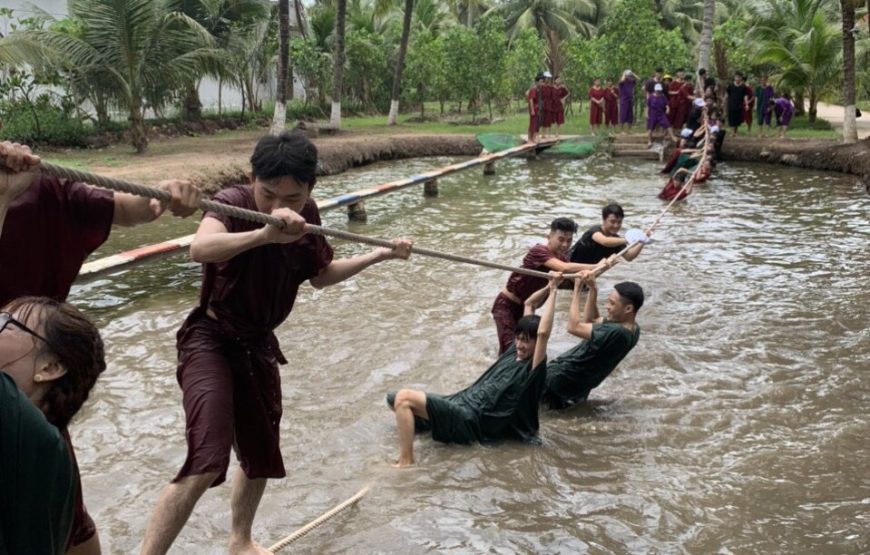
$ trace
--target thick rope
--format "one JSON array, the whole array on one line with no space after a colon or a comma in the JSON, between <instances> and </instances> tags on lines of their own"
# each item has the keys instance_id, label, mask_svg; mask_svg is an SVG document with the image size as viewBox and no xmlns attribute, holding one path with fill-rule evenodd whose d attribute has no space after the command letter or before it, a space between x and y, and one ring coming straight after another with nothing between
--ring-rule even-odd
<instances>
[{"instance_id":1,"label":"thick rope","mask_svg":"<svg viewBox=\"0 0 870 555\"><path fill-rule=\"evenodd\" d=\"M370 490L367 485L353 496L304 526L268 548L272 553L277 553L288 545L303 537L312 531L337 515L346 509L354 505Z\"/></svg>"},{"instance_id":2,"label":"thick rope","mask_svg":"<svg viewBox=\"0 0 870 555\"><path fill-rule=\"evenodd\" d=\"M171 199L171 195L166 191L121 180L107 177L46 162L42 162L40 166L43 172L64 179L92 184L103 188L167 202ZM533 277L549 279L548 273L438 251L416 246L411 246L411 252L419 255L451 261L513 272ZM285 226L284 221L270 215L209 200L203 199L198 203L201 210L259 223L273 225L280 228ZM326 236L379 247L394 248L395 244L389 240L362 235L307 223L304 230L308 233Z\"/></svg>"}]
</instances>

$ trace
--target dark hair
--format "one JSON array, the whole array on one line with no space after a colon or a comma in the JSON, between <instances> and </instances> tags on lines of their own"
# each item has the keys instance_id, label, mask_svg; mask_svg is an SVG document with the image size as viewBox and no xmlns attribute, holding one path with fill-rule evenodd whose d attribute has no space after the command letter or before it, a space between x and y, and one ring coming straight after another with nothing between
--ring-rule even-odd
<instances>
[{"instance_id":1,"label":"dark hair","mask_svg":"<svg viewBox=\"0 0 870 555\"><path fill-rule=\"evenodd\" d=\"M698 75L706 75L706 69L704 68L700 68L698 71Z\"/></svg>"},{"instance_id":2,"label":"dark hair","mask_svg":"<svg viewBox=\"0 0 870 555\"><path fill-rule=\"evenodd\" d=\"M684 68L679 68L675 70L675 73L681 72L685 72Z\"/></svg>"},{"instance_id":3,"label":"dark hair","mask_svg":"<svg viewBox=\"0 0 870 555\"><path fill-rule=\"evenodd\" d=\"M620 296L628 302L633 305L635 314L637 313L644 303L644 293L641 287L636 283L627 281L616 284L614 288Z\"/></svg>"},{"instance_id":4,"label":"dark hair","mask_svg":"<svg viewBox=\"0 0 870 555\"><path fill-rule=\"evenodd\" d=\"M543 81L545 78L543 74L544 73L538 73L535 78L535 82Z\"/></svg>"},{"instance_id":5,"label":"dark hair","mask_svg":"<svg viewBox=\"0 0 870 555\"><path fill-rule=\"evenodd\" d=\"M101 336L95 325L73 305L44 297L22 297L9 302L4 310L11 312L18 311L22 320L31 320L32 315L38 324L31 327L41 327L42 336L48 341L40 341L40 354L52 355L66 371L64 375L51 382L40 403L40 407L49 422L61 429L65 428L87 399L98 377L106 369L104 346Z\"/></svg>"},{"instance_id":6,"label":"dark hair","mask_svg":"<svg viewBox=\"0 0 870 555\"><path fill-rule=\"evenodd\" d=\"M602 209L602 220L607 220L608 216L612 214L617 216L618 218L623 219L624 217L624 213L623 209L620 205L615 203L611 203L606 206Z\"/></svg>"},{"instance_id":7,"label":"dark hair","mask_svg":"<svg viewBox=\"0 0 870 555\"><path fill-rule=\"evenodd\" d=\"M738 75L741 79L745 78L745 76L742 72L738 71L736 73L735 71L734 77L738 77Z\"/></svg>"},{"instance_id":8,"label":"dark hair","mask_svg":"<svg viewBox=\"0 0 870 555\"><path fill-rule=\"evenodd\" d=\"M528 315L522 317L517 323L515 329L515 335L518 337L522 335L526 335L532 339L536 339L541 316L535 315Z\"/></svg>"},{"instance_id":9,"label":"dark hair","mask_svg":"<svg viewBox=\"0 0 870 555\"><path fill-rule=\"evenodd\" d=\"M299 182L308 185L310 190L315 185L318 162L318 151L312 142L299 132L284 132L277 136L267 136L260 139L250 159L253 176L262 180L268 180L290 176Z\"/></svg>"},{"instance_id":10,"label":"dark hair","mask_svg":"<svg viewBox=\"0 0 870 555\"><path fill-rule=\"evenodd\" d=\"M659 67L657 67L656 69L655 67L655 72L658 73L662 73L664 72L663 68Z\"/></svg>"},{"instance_id":11,"label":"dark hair","mask_svg":"<svg viewBox=\"0 0 870 555\"><path fill-rule=\"evenodd\" d=\"M571 219L566 217L555 218L551 223L550 230L553 231L560 231L567 232L576 233L578 225Z\"/></svg>"}]
</instances>

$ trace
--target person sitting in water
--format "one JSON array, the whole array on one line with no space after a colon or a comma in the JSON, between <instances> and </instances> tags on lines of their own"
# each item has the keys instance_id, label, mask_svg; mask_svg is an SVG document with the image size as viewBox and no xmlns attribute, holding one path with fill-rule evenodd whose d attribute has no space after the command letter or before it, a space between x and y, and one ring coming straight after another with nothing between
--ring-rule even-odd
<instances>
[{"instance_id":1,"label":"person sitting in water","mask_svg":"<svg viewBox=\"0 0 870 555\"><path fill-rule=\"evenodd\" d=\"M0 553L21 554L60 554L65 552L68 540L73 531L78 475L72 450L67 444L62 433L87 399L99 376L106 368L103 343L95 325L71 305L43 297L20 297L0 308L0 431L0 545Z\"/></svg>"},{"instance_id":2,"label":"person sitting in water","mask_svg":"<svg viewBox=\"0 0 870 555\"><path fill-rule=\"evenodd\" d=\"M491 312L495 321L499 347L499 354L503 354L509 347L514 339L517 322L523 315L523 304L530 295L546 284L546 278L529 276L517 273L511 273L505 286L495 299ZM552 271L573 273L593 268L591 264L568 263L565 254L570 246L577 226L575 222L568 218L557 218L551 222L546 244L539 244L532 247L523 258L522 267L545 272Z\"/></svg>"},{"instance_id":3,"label":"person sitting in water","mask_svg":"<svg viewBox=\"0 0 870 555\"><path fill-rule=\"evenodd\" d=\"M562 274L551 272L542 317L531 315L522 317L516 325L516 339L489 369L470 386L452 395L439 395L411 389L403 389L387 395L387 403L395 413L400 452L395 466L401 468L414 464L413 443L415 432L431 431L434 440L446 443L472 444L509 439L537 442L539 401L543 390L546 371L546 353L553 322L556 295Z\"/></svg>"},{"instance_id":4,"label":"person sitting in water","mask_svg":"<svg viewBox=\"0 0 870 555\"><path fill-rule=\"evenodd\" d=\"M624 217L624 211L619 204L612 203L602 208L602 223L590 226L570 249L568 255L570 262L587 265L584 269L589 269L623 250L629 244L628 239L618 236ZM635 259L640 253L648 238L627 251L624 256L625 260L630 261Z\"/></svg>"},{"instance_id":5,"label":"person sitting in water","mask_svg":"<svg viewBox=\"0 0 870 555\"><path fill-rule=\"evenodd\" d=\"M640 335L640 327L635 321L637 313L644 301L643 289L635 282L623 282L616 284L607 299L607 319L600 318L597 306L597 285L593 274L589 274L584 279L576 278L569 314L568 332L585 340L548 363L543 403L551 409L563 409L586 400L591 390L600 385L619 363L636 345ZM589 288L581 314L582 283Z\"/></svg>"}]
</instances>

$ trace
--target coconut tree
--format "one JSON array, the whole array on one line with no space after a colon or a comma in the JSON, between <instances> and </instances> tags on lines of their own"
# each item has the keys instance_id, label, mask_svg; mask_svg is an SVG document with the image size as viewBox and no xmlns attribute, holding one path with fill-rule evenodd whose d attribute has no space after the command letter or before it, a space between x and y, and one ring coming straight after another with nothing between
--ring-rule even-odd
<instances>
[{"instance_id":1,"label":"coconut tree","mask_svg":"<svg viewBox=\"0 0 870 555\"><path fill-rule=\"evenodd\" d=\"M144 118L147 105L158 109L194 75L200 74L216 56L211 34L192 18L176 10L176 3L166 0L69 0L69 17L76 22L76 33L70 33L67 26L17 32L4 39L18 62L38 64L51 62L73 80L99 79L110 85L113 91L113 101L127 111L130 124L132 144L139 154L146 150L148 142Z\"/></svg>"},{"instance_id":2,"label":"coconut tree","mask_svg":"<svg viewBox=\"0 0 870 555\"><path fill-rule=\"evenodd\" d=\"M856 124L856 109L855 58L855 15L857 0L840 0L842 17L843 49L843 81L844 115L843 137L844 143L855 143L858 139Z\"/></svg>"},{"instance_id":3,"label":"coconut tree","mask_svg":"<svg viewBox=\"0 0 870 555\"><path fill-rule=\"evenodd\" d=\"M277 73L277 91L272 123L270 131L271 135L279 135L286 127L287 80L289 67L289 11L290 7L289 0L278 0L279 37L279 59Z\"/></svg>"},{"instance_id":4,"label":"coconut tree","mask_svg":"<svg viewBox=\"0 0 870 555\"><path fill-rule=\"evenodd\" d=\"M577 34L588 37L594 36L596 30L590 21L596 18L598 11L596 2L592 0L507 0L488 11L504 18L509 41L517 36L523 29L534 28L547 43L550 69L555 73L560 73L562 64L561 43Z\"/></svg>"},{"instance_id":5,"label":"coconut tree","mask_svg":"<svg viewBox=\"0 0 870 555\"><path fill-rule=\"evenodd\" d=\"M808 26L802 24L801 28L785 27L756 26L749 34L755 44L756 60L761 63L768 63L777 68L771 77L782 88L795 91L798 98L806 97L809 101L808 122L815 123L817 103L821 94L831 89L841 69L841 31L826 19L826 14L821 10L817 10L810 20ZM793 0L797 3L803 0Z\"/></svg>"},{"instance_id":6,"label":"coconut tree","mask_svg":"<svg viewBox=\"0 0 870 555\"><path fill-rule=\"evenodd\" d=\"M399 100L401 93L401 79L409 38L414 5L414 0L405 0L403 23L400 45L395 68L391 96L391 100L388 118L388 125L396 125L399 106Z\"/></svg>"},{"instance_id":7,"label":"coconut tree","mask_svg":"<svg viewBox=\"0 0 870 555\"><path fill-rule=\"evenodd\" d=\"M702 31L700 36L699 45L699 56L697 69L705 68L709 67L710 54L712 45L712 39L715 16L716 0L704 0L703 23Z\"/></svg>"},{"instance_id":8,"label":"coconut tree","mask_svg":"<svg viewBox=\"0 0 870 555\"><path fill-rule=\"evenodd\" d=\"M697 42L702 25L706 0L654 0L655 4L663 25L667 29L679 29L684 38L691 43Z\"/></svg>"},{"instance_id":9,"label":"coconut tree","mask_svg":"<svg viewBox=\"0 0 870 555\"><path fill-rule=\"evenodd\" d=\"M341 100L342 82L345 53L345 38L346 24L347 0L337 0L337 12L335 32L334 53L333 85L330 124L336 128L340 128L341 124Z\"/></svg>"}]
</instances>

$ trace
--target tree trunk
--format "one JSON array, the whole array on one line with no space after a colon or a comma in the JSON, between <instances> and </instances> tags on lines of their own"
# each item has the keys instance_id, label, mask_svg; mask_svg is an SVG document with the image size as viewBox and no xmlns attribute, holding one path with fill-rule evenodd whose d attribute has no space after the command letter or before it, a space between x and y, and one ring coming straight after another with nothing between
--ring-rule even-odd
<instances>
[{"instance_id":1,"label":"tree trunk","mask_svg":"<svg viewBox=\"0 0 870 555\"><path fill-rule=\"evenodd\" d=\"M717 83L717 97L721 105L721 103L725 93L725 88L729 80L729 72L727 52L723 44L719 41L714 41L713 45L716 65L716 72L718 76Z\"/></svg>"},{"instance_id":2,"label":"tree trunk","mask_svg":"<svg viewBox=\"0 0 870 555\"><path fill-rule=\"evenodd\" d=\"M715 15L715 10L716 0L704 0L703 24L702 31L699 43L699 57L697 69L709 69L709 64Z\"/></svg>"},{"instance_id":3,"label":"tree trunk","mask_svg":"<svg viewBox=\"0 0 870 555\"><path fill-rule=\"evenodd\" d=\"M558 36L554 30L548 29L546 33L546 38L548 45L548 61L549 69L554 76L560 75L563 67L563 62L560 42Z\"/></svg>"},{"instance_id":4,"label":"tree trunk","mask_svg":"<svg viewBox=\"0 0 870 555\"><path fill-rule=\"evenodd\" d=\"M855 57L855 38L853 32L855 21L856 0L840 0L842 17L843 41L843 72L844 80L843 87L844 109L843 139L844 143L856 143L858 139L856 119Z\"/></svg>"},{"instance_id":5,"label":"tree trunk","mask_svg":"<svg viewBox=\"0 0 870 555\"><path fill-rule=\"evenodd\" d=\"M306 41L308 37L307 31L304 24L303 14L304 8L302 5L300 0L294 0L294 6L295 16L298 28L300 33Z\"/></svg>"},{"instance_id":6,"label":"tree trunk","mask_svg":"<svg viewBox=\"0 0 870 555\"><path fill-rule=\"evenodd\" d=\"M335 34L334 71L330 125L337 129L341 127L341 98L344 58L345 54L345 40L346 12L347 0L337 0L337 14Z\"/></svg>"},{"instance_id":7,"label":"tree trunk","mask_svg":"<svg viewBox=\"0 0 870 555\"><path fill-rule=\"evenodd\" d=\"M135 149L137 154L143 154L147 148L148 140L144 120L144 116L141 104L141 99L133 98L131 101L129 118L130 122L131 138L132 145Z\"/></svg>"},{"instance_id":8,"label":"tree trunk","mask_svg":"<svg viewBox=\"0 0 870 555\"><path fill-rule=\"evenodd\" d=\"M223 80L222 76L219 76L218 81L218 117L222 117L222 86Z\"/></svg>"},{"instance_id":9,"label":"tree trunk","mask_svg":"<svg viewBox=\"0 0 870 555\"><path fill-rule=\"evenodd\" d=\"M202 104L199 97L197 82L191 82L185 87L184 96L182 107L182 116L184 120L195 121L201 119L202 115Z\"/></svg>"},{"instance_id":10,"label":"tree trunk","mask_svg":"<svg viewBox=\"0 0 870 555\"><path fill-rule=\"evenodd\" d=\"M811 90L809 96L809 109L808 116L807 120L809 124L813 124L816 122L817 114L817 107L818 99L815 91Z\"/></svg>"},{"instance_id":11,"label":"tree trunk","mask_svg":"<svg viewBox=\"0 0 870 555\"><path fill-rule=\"evenodd\" d=\"M391 98L390 108L387 125L396 125L399 108L399 101L401 90L401 77L403 69L405 57L409 40L410 30L413 13L414 0L405 0L405 8L400 46L395 70Z\"/></svg>"},{"instance_id":12,"label":"tree trunk","mask_svg":"<svg viewBox=\"0 0 870 555\"><path fill-rule=\"evenodd\" d=\"M806 114L805 99L805 95L803 91L798 91L800 92L795 92L794 97L795 116L802 116Z\"/></svg>"},{"instance_id":13,"label":"tree trunk","mask_svg":"<svg viewBox=\"0 0 870 555\"><path fill-rule=\"evenodd\" d=\"M289 0L279 0L278 5L279 27L279 60L277 74L277 86L275 106L273 115L273 119L270 131L270 135L278 135L284 131L286 126L287 77L289 62Z\"/></svg>"}]
</instances>

